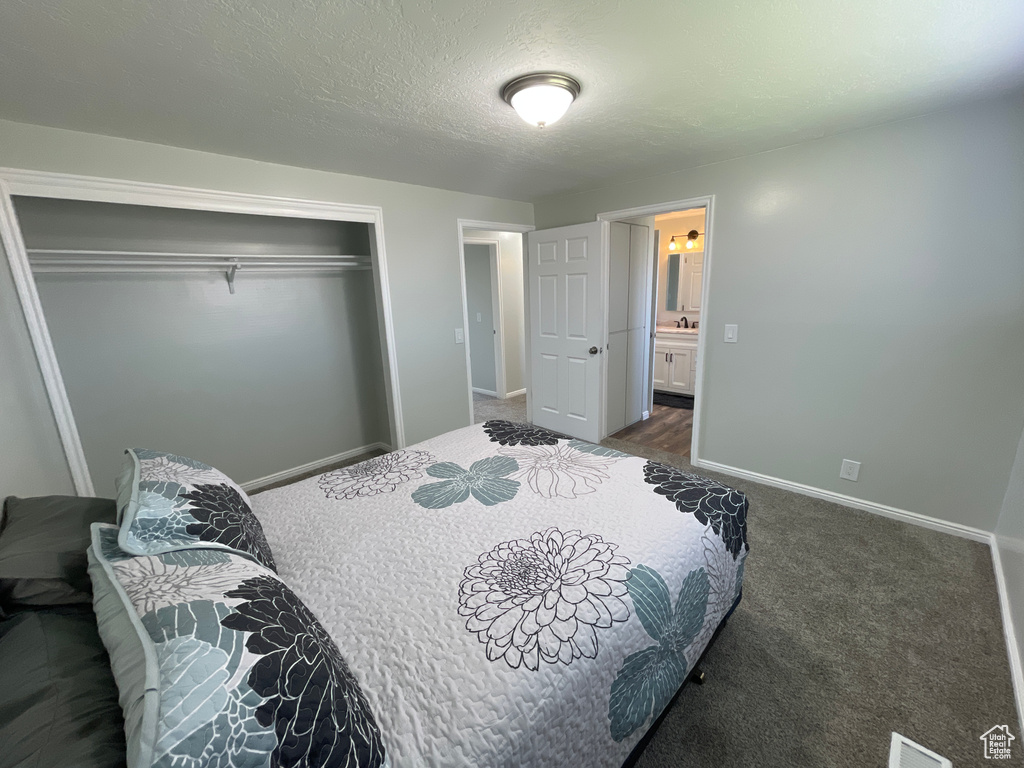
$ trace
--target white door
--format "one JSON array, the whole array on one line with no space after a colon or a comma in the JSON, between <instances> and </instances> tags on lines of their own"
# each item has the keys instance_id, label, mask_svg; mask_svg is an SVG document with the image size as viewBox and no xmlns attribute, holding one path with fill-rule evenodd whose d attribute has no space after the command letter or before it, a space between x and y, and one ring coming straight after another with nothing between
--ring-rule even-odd
<instances>
[{"instance_id":1,"label":"white door","mask_svg":"<svg viewBox=\"0 0 1024 768\"><path fill-rule=\"evenodd\" d=\"M701 307L702 285L703 261L703 253L699 253L691 255L692 263L692 268L690 272L689 298L689 310L698 311Z\"/></svg>"},{"instance_id":2,"label":"white door","mask_svg":"<svg viewBox=\"0 0 1024 768\"><path fill-rule=\"evenodd\" d=\"M652 280L649 323L648 331L649 339L649 378L650 384L647 388L647 393L645 401L645 408L649 413L653 413L653 393L655 387L664 386L664 372L659 383L655 370L659 356L656 352L656 334L658 306L657 305L659 273L660 231L656 229L653 234L654 238L651 267Z\"/></svg>"},{"instance_id":3,"label":"white door","mask_svg":"<svg viewBox=\"0 0 1024 768\"><path fill-rule=\"evenodd\" d=\"M602 437L600 420L604 325L602 293L604 284L600 221L584 224L531 232L527 236L530 327L531 397L533 422L537 425L595 443Z\"/></svg>"}]
</instances>

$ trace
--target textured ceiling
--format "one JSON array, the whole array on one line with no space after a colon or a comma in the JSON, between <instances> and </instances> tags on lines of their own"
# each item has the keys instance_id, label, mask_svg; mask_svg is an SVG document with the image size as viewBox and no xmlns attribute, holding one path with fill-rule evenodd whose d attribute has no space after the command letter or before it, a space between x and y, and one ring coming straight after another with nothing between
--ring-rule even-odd
<instances>
[{"instance_id":1,"label":"textured ceiling","mask_svg":"<svg viewBox=\"0 0 1024 768\"><path fill-rule=\"evenodd\" d=\"M928 111L985 93L1024 86L1024 2L1020 0L765 0L746 2L670 2L439 0L425 2L318 0L0 0L0 117L283 163L525 200L654 175ZM580 79L584 92L560 123L542 131L528 127L499 98L500 85L517 75L544 69L565 71Z\"/></svg>"}]
</instances>

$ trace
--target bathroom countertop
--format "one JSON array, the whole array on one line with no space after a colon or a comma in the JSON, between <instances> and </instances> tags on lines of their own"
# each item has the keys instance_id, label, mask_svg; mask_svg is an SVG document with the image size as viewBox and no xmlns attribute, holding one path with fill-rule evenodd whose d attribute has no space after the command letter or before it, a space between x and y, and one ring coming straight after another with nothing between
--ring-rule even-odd
<instances>
[{"instance_id":1,"label":"bathroom countertop","mask_svg":"<svg viewBox=\"0 0 1024 768\"><path fill-rule=\"evenodd\" d=\"M699 329L689 328L679 328L672 326L656 325L656 334L667 334L680 335L695 336L699 333Z\"/></svg>"}]
</instances>

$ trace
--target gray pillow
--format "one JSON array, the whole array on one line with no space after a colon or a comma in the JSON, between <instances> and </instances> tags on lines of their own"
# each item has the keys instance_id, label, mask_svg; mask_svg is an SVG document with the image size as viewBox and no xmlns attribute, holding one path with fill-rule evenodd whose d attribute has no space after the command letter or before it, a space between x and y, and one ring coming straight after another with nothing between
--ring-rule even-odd
<instances>
[{"instance_id":1,"label":"gray pillow","mask_svg":"<svg viewBox=\"0 0 1024 768\"><path fill-rule=\"evenodd\" d=\"M3 526L0 530L0 610L8 612L27 607L91 603L91 584L88 576L86 550L90 543L90 525L94 522L114 522L116 515L116 503L110 499L51 496L24 499L12 496L4 500Z\"/></svg>"}]
</instances>

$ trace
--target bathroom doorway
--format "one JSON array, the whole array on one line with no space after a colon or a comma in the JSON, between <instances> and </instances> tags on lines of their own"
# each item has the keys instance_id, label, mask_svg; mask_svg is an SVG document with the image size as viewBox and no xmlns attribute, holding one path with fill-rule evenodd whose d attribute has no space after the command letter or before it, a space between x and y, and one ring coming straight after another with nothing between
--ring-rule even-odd
<instances>
[{"instance_id":1,"label":"bathroom doorway","mask_svg":"<svg viewBox=\"0 0 1024 768\"><path fill-rule=\"evenodd\" d=\"M646 387L646 407L642 418L611 434L612 438L688 457L691 453L697 388L701 328L703 313L705 243L707 228L707 206L701 205L657 214L645 220L653 220L653 239L650 290L650 366Z\"/></svg>"}]
</instances>

